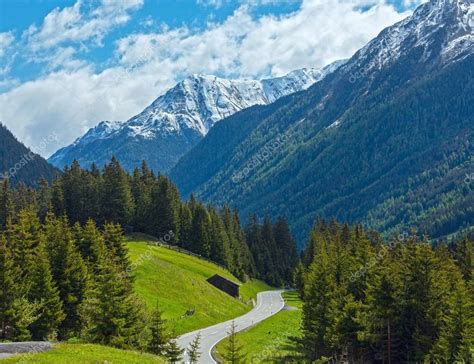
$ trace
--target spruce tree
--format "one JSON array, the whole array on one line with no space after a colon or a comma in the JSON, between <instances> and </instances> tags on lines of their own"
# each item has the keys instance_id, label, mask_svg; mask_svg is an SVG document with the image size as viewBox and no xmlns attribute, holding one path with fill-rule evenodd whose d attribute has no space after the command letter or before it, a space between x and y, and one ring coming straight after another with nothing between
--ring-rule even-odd
<instances>
[{"instance_id":1,"label":"spruce tree","mask_svg":"<svg viewBox=\"0 0 474 364\"><path fill-rule=\"evenodd\" d=\"M14 305L16 297L19 297L18 287L15 282L13 265L14 263L10 252L7 246L5 238L0 235L0 337L2 341L9 339L9 329L7 328L14 326L15 309Z\"/></svg>"},{"instance_id":2,"label":"spruce tree","mask_svg":"<svg viewBox=\"0 0 474 364\"><path fill-rule=\"evenodd\" d=\"M75 246L71 230L69 227L68 221L65 217L57 219L51 215L47 218L45 227L47 246L53 277L57 285L62 303L64 312L66 316L59 329L59 338L64 339L78 335L81 329L82 323L80 318L79 309L86 296L90 286L90 280L89 273L80 253Z\"/></svg>"},{"instance_id":3,"label":"spruce tree","mask_svg":"<svg viewBox=\"0 0 474 364\"><path fill-rule=\"evenodd\" d=\"M183 357L184 349L180 348L177 343L176 340L172 339L174 340L170 340L167 346L165 355L168 360L172 363L176 363L181 361Z\"/></svg>"},{"instance_id":4,"label":"spruce tree","mask_svg":"<svg viewBox=\"0 0 474 364\"><path fill-rule=\"evenodd\" d=\"M84 183L85 172L81 168L78 162L74 160L70 167L65 167L62 179L62 183L64 207L66 213L69 219L72 223L78 222L85 223L84 202L85 198Z\"/></svg>"},{"instance_id":5,"label":"spruce tree","mask_svg":"<svg viewBox=\"0 0 474 364\"><path fill-rule=\"evenodd\" d=\"M82 335L88 341L126 348L133 347L132 343L139 341L138 328L144 329L140 325L144 320L141 316L140 309L136 309L137 305L140 305L131 291L128 282L115 262L109 254L104 254L99 263L98 272L94 278L93 288L89 293L87 298L81 308L81 318L84 324Z\"/></svg>"},{"instance_id":6,"label":"spruce tree","mask_svg":"<svg viewBox=\"0 0 474 364\"><path fill-rule=\"evenodd\" d=\"M332 330L332 326L334 322L335 293L337 289L332 267L328 256L326 242L317 245L317 250L314 261L309 268L306 278L304 295L305 299L302 312L303 317L302 330L302 350L308 359L313 361L322 357L330 357L332 354L332 348L329 335Z\"/></svg>"},{"instance_id":7,"label":"spruce tree","mask_svg":"<svg viewBox=\"0 0 474 364\"><path fill-rule=\"evenodd\" d=\"M200 347L201 335L199 332L191 343L188 349L188 354L190 363L193 364L197 364L199 359L201 356Z\"/></svg>"},{"instance_id":8,"label":"spruce tree","mask_svg":"<svg viewBox=\"0 0 474 364\"><path fill-rule=\"evenodd\" d=\"M169 179L160 175L152 190L151 197L151 216L153 216L153 222L151 227L153 236L154 235L161 238L172 231L173 233L172 243L176 243L179 239L180 204L180 198L177 188L173 185Z\"/></svg>"},{"instance_id":9,"label":"spruce tree","mask_svg":"<svg viewBox=\"0 0 474 364\"><path fill-rule=\"evenodd\" d=\"M29 327L33 340L46 340L50 337L55 337L57 333L60 324L65 318L58 290L54 283L47 254L46 254L44 242L36 250L36 264L34 265L31 277L32 282L28 297L30 301L38 303L39 307L38 317Z\"/></svg>"},{"instance_id":10,"label":"spruce tree","mask_svg":"<svg viewBox=\"0 0 474 364\"><path fill-rule=\"evenodd\" d=\"M51 189L47 180L43 178L39 181L39 186L37 194L37 212L39 217L42 222L44 222L46 217L48 213L52 211L51 196Z\"/></svg>"},{"instance_id":11,"label":"spruce tree","mask_svg":"<svg viewBox=\"0 0 474 364\"><path fill-rule=\"evenodd\" d=\"M115 224L105 224L103 233L104 241L105 246L108 251L108 253L112 258L118 267L122 272L129 272L131 269L131 264L128 255L128 251L126 247L125 239L121 225Z\"/></svg>"},{"instance_id":12,"label":"spruce tree","mask_svg":"<svg viewBox=\"0 0 474 364\"><path fill-rule=\"evenodd\" d=\"M225 353L223 354L223 358L229 363L233 364L244 363L245 361L245 356L246 356L243 352L243 347L240 345L237 337L236 326L234 321L232 321L231 325L228 332L228 342L225 349L226 349Z\"/></svg>"},{"instance_id":13,"label":"spruce tree","mask_svg":"<svg viewBox=\"0 0 474 364\"><path fill-rule=\"evenodd\" d=\"M112 157L111 162L105 166L103 176L102 205L102 215L104 222L118 223L125 227L130 223L134 211L134 207L129 179L127 174L122 168L116 158Z\"/></svg>"},{"instance_id":14,"label":"spruce tree","mask_svg":"<svg viewBox=\"0 0 474 364\"><path fill-rule=\"evenodd\" d=\"M12 194L10 188L8 179L4 179L1 183L0 190L0 230L5 230L10 222L12 222L14 215L14 207L12 199Z\"/></svg>"},{"instance_id":15,"label":"spruce tree","mask_svg":"<svg viewBox=\"0 0 474 364\"><path fill-rule=\"evenodd\" d=\"M151 331L151 339L148 345L148 351L157 355L164 355L166 352L167 345L170 339L166 323L162 316L163 314L161 310L157 307L153 312L149 327Z\"/></svg>"},{"instance_id":16,"label":"spruce tree","mask_svg":"<svg viewBox=\"0 0 474 364\"><path fill-rule=\"evenodd\" d=\"M211 257L210 256L211 249L210 232L210 223L211 223L209 214L207 210L202 203L196 204L195 210L193 214L191 251L195 252L207 258Z\"/></svg>"}]
</instances>

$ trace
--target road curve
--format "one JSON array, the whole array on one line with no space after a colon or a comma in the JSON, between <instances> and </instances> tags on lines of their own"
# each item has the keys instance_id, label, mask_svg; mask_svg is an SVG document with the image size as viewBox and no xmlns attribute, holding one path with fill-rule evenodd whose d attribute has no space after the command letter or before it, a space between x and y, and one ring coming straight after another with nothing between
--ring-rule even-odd
<instances>
[{"instance_id":1,"label":"road curve","mask_svg":"<svg viewBox=\"0 0 474 364\"><path fill-rule=\"evenodd\" d=\"M234 321L236 326L236 331L242 331L268 318L282 310L285 304L281 294L283 291L279 291L269 291L257 293L257 304L251 311L244 315L229 321L217 324L213 326L185 334L181 336L177 339L177 343L181 348L186 349L199 332L201 335L201 344L200 351L202 354L199 363L208 364L217 363L212 356L212 349L222 340L227 337L232 321ZM184 362L189 362L185 353Z\"/></svg>"}]
</instances>

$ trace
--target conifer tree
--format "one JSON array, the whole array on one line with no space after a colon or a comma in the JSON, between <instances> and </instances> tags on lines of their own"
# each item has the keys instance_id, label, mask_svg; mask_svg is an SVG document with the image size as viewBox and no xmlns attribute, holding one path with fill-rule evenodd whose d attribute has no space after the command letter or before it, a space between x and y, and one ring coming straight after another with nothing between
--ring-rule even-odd
<instances>
[{"instance_id":1,"label":"conifer tree","mask_svg":"<svg viewBox=\"0 0 474 364\"><path fill-rule=\"evenodd\" d=\"M36 261L36 251L42 239L42 232L39 220L34 210L31 206L28 210L22 210L18 215L18 222L14 224L10 224L7 228L7 243L11 252L16 272L17 283L21 291L25 293L29 291L32 282L31 277Z\"/></svg>"},{"instance_id":2,"label":"conifer tree","mask_svg":"<svg viewBox=\"0 0 474 364\"><path fill-rule=\"evenodd\" d=\"M84 323L82 332L82 336L89 341L94 342L111 345L123 348L127 348L131 346L131 342L137 341L137 328L142 320L139 310L135 309L137 302L129 287L128 283L112 258L108 254L104 254L99 263L98 272L94 278L93 288L81 308L81 318Z\"/></svg>"},{"instance_id":3,"label":"conifer tree","mask_svg":"<svg viewBox=\"0 0 474 364\"><path fill-rule=\"evenodd\" d=\"M172 231L174 236L172 240L173 244L179 240L180 203L180 197L177 189L165 176L160 176L154 185L151 196L151 216L153 216L152 233L158 237L162 237Z\"/></svg>"},{"instance_id":4,"label":"conifer tree","mask_svg":"<svg viewBox=\"0 0 474 364\"><path fill-rule=\"evenodd\" d=\"M90 272L97 272L98 265L106 249L103 235L97 227L95 222L90 218L82 228L80 224L76 223L73 228L73 232L75 243L75 245L80 253Z\"/></svg>"},{"instance_id":5,"label":"conifer tree","mask_svg":"<svg viewBox=\"0 0 474 364\"><path fill-rule=\"evenodd\" d=\"M45 228L46 234L47 248L51 264L51 268L54 280L57 284L64 311L66 316L59 329L59 336L62 340L79 334L82 324L79 313L79 309L85 298L90 287L89 273L80 253L77 249L74 243L73 237L66 218L57 219L51 215L47 217Z\"/></svg>"},{"instance_id":6,"label":"conifer tree","mask_svg":"<svg viewBox=\"0 0 474 364\"><path fill-rule=\"evenodd\" d=\"M105 166L103 175L102 208L102 216L105 222L109 222L118 223L125 227L130 222L133 214L134 208L129 180L127 175L120 165L118 161L115 157L112 157L111 162Z\"/></svg>"},{"instance_id":7,"label":"conifer tree","mask_svg":"<svg viewBox=\"0 0 474 364\"><path fill-rule=\"evenodd\" d=\"M115 263L122 272L130 271L130 262L128 256L128 251L125 244L125 239L121 225L115 224L105 224L103 233L105 246L108 251L108 254L111 256Z\"/></svg>"},{"instance_id":8,"label":"conifer tree","mask_svg":"<svg viewBox=\"0 0 474 364\"><path fill-rule=\"evenodd\" d=\"M179 245L184 248L187 249L193 248L191 247L192 235L192 223L193 219L192 215L191 210L188 203L184 203L181 207L180 212L180 228Z\"/></svg>"},{"instance_id":9,"label":"conifer tree","mask_svg":"<svg viewBox=\"0 0 474 364\"><path fill-rule=\"evenodd\" d=\"M16 283L15 285L13 264L14 264L11 254L7 246L5 238L0 235L0 337L2 341L9 339L9 327L15 326L13 320L15 316L15 298L19 296L20 292L18 292Z\"/></svg>"},{"instance_id":10,"label":"conifer tree","mask_svg":"<svg viewBox=\"0 0 474 364\"><path fill-rule=\"evenodd\" d=\"M320 248L314 261L309 268L306 278L304 295L305 299L302 312L303 317L302 330L302 350L308 359L313 361L322 357L330 357L332 353L332 348L329 335L332 331L334 308L335 304L334 295L337 289L325 245Z\"/></svg>"},{"instance_id":11,"label":"conifer tree","mask_svg":"<svg viewBox=\"0 0 474 364\"><path fill-rule=\"evenodd\" d=\"M53 181L51 189L51 199L52 211L55 216L61 216L65 213L64 200L64 196L62 178L58 178Z\"/></svg>"},{"instance_id":12,"label":"conifer tree","mask_svg":"<svg viewBox=\"0 0 474 364\"><path fill-rule=\"evenodd\" d=\"M177 343L176 340L172 339L174 340L170 340L167 346L166 351L166 358L172 363L176 363L181 361L183 357L184 349L180 348Z\"/></svg>"},{"instance_id":13,"label":"conifer tree","mask_svg":"<svg viewBox=\"0 0 474 364\"><path fill-rule=\"evenodd\" d=\"M64 174L62 178L62 183L64 207L66 213L69 219L72 223L78 222L85 223L84 216L85 214L84 209L84 201L85 197L84 188L84 179L85 173L81 168L78 162L74 160L70 167L66 167L64 170Z\"/></svg>"},{"instance_id":14,"label":"conifer tree","mask_svg":"<svg viewBox=\"0 0 474 364\"><path fill-rule=\"evenodd\" d=\"M297 263L298 259L296 247L296 243L292 236L287 222L285 218L280 216L277 220L273 228L273 233L275 241L275 248L278 252L280 262L279 263L281 277L287 284L292 282L293 274L293 270Z\"/></svg>"},{"instance_id":15,"label":"conifer tree","mask_svg":"<svg viewBox=\"0 0 474 364\"><path fill-rule=\"evenodd\" d=\"M246 356L243 352L243 347L240 345L237 337L236 326L233 320L228 332L228 342L226 346L226 351L223 355L223 358L229 363L233 364L244 363L245 361L245 356Z\"/></svg>"},{"instance_id":16,"label":"conifer tree","mask_svg":"<svg viewBox=\"0 0 474 364\"><path fill-rule=\"evenodd\" d=\"M206 208L200 203L196 205L195 210L193 214L192 233L192 241L191 245L193 251L207 258L210 257L211 243L209 234L210 224L210 217L208 212Z\"/></svg>"},{"instance_id":17,"label":"conifer tree","mask_svg":"<svg viewBox=\"0 0 474 364\"><path fill-rule=\"evenodd\" d=\"M199 359L201 355L201 352L199 351L200 347L201 335L199 332L191 343L188 349L188 354L190 363L193 364L197 364Z\"/></svg>"},{"instance_id":18,"label":"conifer tree","mask_svg":"<svg viewBox=\"0 0 474 364\"><path fill-rule=\"evenodd\" d=\"M39 217L42 222L44 222L47 214L52 211L51 194L51 189L47 180L42 178L39 183L38 193L37 194L38 198L37 199L37 212Z\"/></svg>"},{"instance_id":19,"label":"conifer tree","mask_svg":"<svg viewBox=\"0 0 474 364\"><path fill-rule=\"evenodd\" d=\"M163 313L158 307L152 312L152 317L150 322L151 338L150 342L148 344L148 351L157 355L164 355L166 352L167 345L170 339L170 336L167 330L166 321L162 318Z\"/></svg>"},{"instance_id":20,"label":"conifer tree","mask_svg":"<svg viewBox=\"0 0 474 364\"><path fill-rule=\"evenodd\" d=\"M33 267L31 276L32 282L28 297L30 301L38 303L39 309L36 320L28 327L34 340L46 340L51 336L55 337L60 324L65 318L58 290L54 283L47 254L46 253L44 243L40 243L42 244L37 248L35 253L36 257L36 263Z\"/></svg>"},{"instance_id":21,"label":"conifer tree","mask_svg":"<svg viewBox=\"0 0 474 364\"><path fill-rule=\"evenodd\" d=\"M84 192L83 201L83 212L81 218L81 222L83 223L89 219L92 219L98 222L101 220L101 208L102 178L100 172L95 164L93 163L90 168L90 171L85 171L83 174L84 178L83 185Z\"/></svg>"}]
</instances>

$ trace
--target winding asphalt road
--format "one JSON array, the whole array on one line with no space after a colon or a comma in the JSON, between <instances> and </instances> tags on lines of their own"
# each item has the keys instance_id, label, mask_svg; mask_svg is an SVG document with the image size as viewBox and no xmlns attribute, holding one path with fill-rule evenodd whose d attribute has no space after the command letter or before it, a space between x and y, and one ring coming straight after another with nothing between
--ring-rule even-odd
<instances>
[{"instance_id":1,"label":"winding asphalt road","mask_svg":"<svg viewBox=\"0 0 474 364\"><path fill-rule=\"evenodd\" d=\"M186 349L199 332L201 335L201 344L200 351L202 354L199 363L208 364L217 363L212 356L212 349L222 340L227 337L232 321L234 321L236 326L236 331L242 331L268 318L282 310L285 304L281 294L284 291L268 291L257 294L257 304L254 309L246 314L235 319L206 328L185 334L181 336L177 339L177 343L181 348ZM184 358L185 363L188 363L187 353Z\"/></svg>"}]
</instances>

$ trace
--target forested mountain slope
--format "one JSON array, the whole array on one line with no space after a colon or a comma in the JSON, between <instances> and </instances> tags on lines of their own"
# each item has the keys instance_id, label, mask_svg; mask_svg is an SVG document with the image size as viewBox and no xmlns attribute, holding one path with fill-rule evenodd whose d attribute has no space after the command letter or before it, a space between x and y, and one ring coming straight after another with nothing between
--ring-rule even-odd
<instances>
[{"instance_id":1,"label":"forested mountain slope","mask_svg":"<svg viewBox=\"0 0 474 364\"><path fill-rule=\"evenodd\" d=\"M41 177L48 180L52 180L53 176L59 172L57 169L50 165L40 156L34 153L17 140L9 130L0 123L0 180L7 176L11 183L15 184L21 181L29 185L33 185L37 183ZM41 141L45 143L46 141Z\"/></svg>"},{"instance_id":2,"label":"forested mountain slope","mask_svg":"<svg viewBox=\"0 0 474 364\"><path fill-rule=\"evenodd\" d=\"M474 224L474 185L470 177L473 170L474 64L472 26L468 15L472 10L472 4L464 0L451 1L432 1L419 7L411 17L386 29L337 71L307 90L282 99L272 105L245 110L225 120L211 130L205 139L180 161L170 174L185 195L195 191L202 198L220 203L230 203L241 209L244 215L250 211L267 212L271 215L286 214L296 235L302 240L317 215L335 216L340 220L359 221L385 232L415 227L437 238L468 229Z\"/></svg>"}]
</instances>

